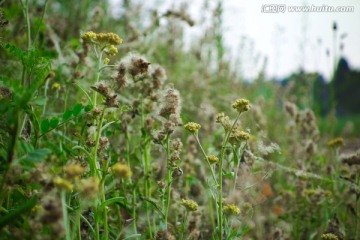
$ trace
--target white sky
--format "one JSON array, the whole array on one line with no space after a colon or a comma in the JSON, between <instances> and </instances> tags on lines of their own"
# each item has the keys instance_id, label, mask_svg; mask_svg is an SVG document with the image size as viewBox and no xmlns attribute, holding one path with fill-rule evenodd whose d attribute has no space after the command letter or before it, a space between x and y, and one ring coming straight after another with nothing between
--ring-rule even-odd
<instances>
[{"instance_id":1,"label":"white sky","mask_svg":"<svg viewBox=\"0 0 360 240\"><path fill-rule=\"evenodd\" d=\"M355 0L279 0L223 0L224 14L224 41L231 54L231 58L240 58L244 64L236 66L248 78L255 77L266 56L268 61L265 74L269 77L283 77L299 69L301 65L308 71L319 71L327 77L329 77L333 67L333 37L332 24L336 20L338 28L338 47L340 43L340 36L346 32L347 36L342 40L344 44L343 56L347 58L351 67L360 68L360 0ZM261 13L262 4L282 4L298 6L304 5L354 6L354 12L342 13L331 13L327 12L305 13ZM147 0L145 9L152 9L157 8L161 12L173 6L178 6L182 3L188 3L191 16L196 20L200 19L204 0ZM188 30L189 42L192 36L201 35L201 29L195 27ZM212 7L216 5L217 0L208 0ZM326 49L330 50L330 57L326 57ZM110 0L115 4L120 0ZM241 42L245 48L240 48ZM321 38L321 45L317 40ZM305 47L300 47L303 42ZM339 48L336 52L339 56Z\"/></svg>"}]
</instances>

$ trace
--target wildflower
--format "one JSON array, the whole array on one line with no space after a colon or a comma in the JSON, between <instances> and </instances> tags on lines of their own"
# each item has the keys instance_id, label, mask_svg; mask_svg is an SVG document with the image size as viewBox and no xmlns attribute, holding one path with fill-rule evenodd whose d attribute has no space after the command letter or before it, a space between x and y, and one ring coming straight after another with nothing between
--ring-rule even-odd
<instances>
[{"instance_id":1,"label":"wildflower","mask_svg":"<svg viewBox=\"0 0 360 240\"><path fill-rule=\"evenodd\" d=\"M107 43L113 45L120 45L122 42L122 40L119 35L118 35L114 33L98 33L100 34L96 34L96 41L100 43Z\"/></svg>"},{"instance_id":2,"label":"wildflower","mask_svg":"<svg viewBox=\"0 0 360 240\"><path fill-rule=\"evenodd\" d=\"M83 179L82 179L80 183L79 190L82 195L87 198L95 198L97 194L99 191L99 181L98 179L94 177L89 177L91 178Z\"/></svg>"},{"instance_id":3,"label":"wildflower","mask_svg":"<svg viewBox=\"0 0 360 240\"><path fill-rule=\"evenodd\" d=\"M217 113L216 119L216 123L222 123L225 116L225 114L223 113L219 113L218 115Z\"/></svg>"},{"instance_id":4,"label":"wildflower","mask_svg":"<svg viewBox=\"0 0 360 240\"><path fill-rule=\"evenodd\" d=\"M110 59L109 58L105 58L103 61L104 64L108 64L110 61Z\"/></svg>"},{"instance_id":5,"label":"wildflower","mask_svg":"<svg viewBox=\"0 0 360 240\"><path fill-rule=\"evenodd\" d=\"M64 166L64 170L65 174L70 178L68 179L73 179L81 175L85 172L85 168L78 164L71 164L65 167Z\"/></svg>"},{"instance_id":6,"label":"wildflower","mask_svg":"<svg viewBox=\"0 0 360 240\"><path fill-rule=\"evenodd\" d=\"M329 147L336 148L342 147L344 144L344 139L340 137L341 138L336 138L329 141L327 144Z\"/></svg>"},{"instance_id":7,"label":"wildflower","mask_svg":"<svg viewBox=\"0 0 360 240\"><path fill-rule=\"evenodd\" d=\"M117 74L115 78L113 79L115 80L117 84L117 88L120 90L124 88L126 86L127 82L127 80L125 76L126 72L126 68L124 63L120 63L119 65Z\"/></svg>"},{"instance_id":8,"label":"wildflower","mask_svg":"<svg viewBox=\"0 0 360 240\"><path fill-rule=\"evenodd\" d=\"M239 215L241 212L239 208L235 205L234 204L231 204L227 205L223 207L223 211L225 215Z\"/></svg>"},{"instance_id":9,"label":"wildflower","mask_svg":"<svg viewBox=\"0 0 360 240\"><path fill-rule=\"evenodd\" d=\"M229 142L234 145L240 144L241 142L249 140L251 136L250 135L250 134L244 131L239 131L238 129L234 129L234 130L230 136L229 138Z\"/></svg>"},{"instance_id":10,"label":"wildflower","mask_svg":"<svg viewBox=\"0 0 360 240\"><path fill-rule=\"evenodd\" d=\"M97 38L97 34L91 31L87 31L89 32L85 32L81 37L81 39L85 42L95 42Z\"/></svg>"},{"instance_id":11,"label":"wildflower","mask_svg":"<svg viewBox=\"0 0 360 240\"><path fill-rule=\"evenodd\" d=\"M59 83L55 82L55 84L54 82L51 88L51 89L55 91L59 91L61 89L61 85Z\"/></svg>"},{"instance_id":12,"label":"wildflower","mask_svg":"<svg viewBox=\"0 0 360 240\"><path fill-rule=\"evenodd\" d=\"M321 237L322 240L339 240L339 239L335 234L331 233L325 233L327 234L322 234Z\"/></svg>"},{"instance_id":13,"label":"wildflower","mask_svg":"<svg viewBox=\"0 0 360 240\"><path fill-rule=\"evenodd\" d=\"M235 101L232 105L233 108L240 113L247 111L250 109L249 101L245 99L239 99Z\"/></svg>"},{"instance_id":14,"label":"wildflower","mask_svg":"<svg viewBox=\"0 0 360 240\"><path fill-rule=\"evenodd\" d=\"M190 122L186 124L185 123L184 128L187 130L191 133L196 134L194 133L198 133L198 132L201 127L201 125L197 123L193 122Z\"/></svg>"},{"instance_id":15,"label":"wildflower","mask_svg":"<svg viewBox=\"0 0 360 240\"><path fill-rule=\"evenodd\" d=\"M151 74L150 75L152 79L153 87L156 89L158 89L163 83L167 78L165 69L160 66L156 65L152 70Z\"/></svg>"},{"instance_id":16,"label":"wildflower","mask_svg":"<svg viewBox=\"0 0 360 240\"><path fill-rule=\"evenodd\" d=\"M214 164L218 163L219 159L219 158L213 155L209 155L208 157L207 155L207 160L208 160L210 164Z\"/></svg>"},{"instance_id":17,"label":"wildflower","mask_svg":"<svg viewBox=\"0 0 360 240\"><path fill-rule=\"evenodd\" d=\"M117 177L121 179L126 179L131 177L132 176L132 172L128 165L120 163L117 163L111 167L112 170Z\"/></svg>"},{"instance_id":18,"label":"wildflower","mask_svg":"<svg viewBox=\"0 0 360 240\"><path fill-rule=\"evenodd\" d=\"M110 45L110 46L106 48L106 53L110 56L114 56L118 53L118 49L113 45Z\"/></svg>"},{"instance_id":19,"label":"wildflower","mask_svg":"<svg viewBox=\"0 0 360 240\"><path fill-rule=\"evenodd\" d=\"M182 199L181 201L181 205L183 205L186 209L188 211L196 211L198 208L198 204L194 201L189 199L189 200Z\"/></svg>"},{"instance_id":20,"label":"wildflower","mask_svg":"<svg viewBox=\"0 0 360 240\"><path fill-rule=\"evenodd\" d=\"M54 181L55 186L64 191L71 192L73 188L73 185L68 181L62 178L56 178Z\"/></svg>"}]
</instances>

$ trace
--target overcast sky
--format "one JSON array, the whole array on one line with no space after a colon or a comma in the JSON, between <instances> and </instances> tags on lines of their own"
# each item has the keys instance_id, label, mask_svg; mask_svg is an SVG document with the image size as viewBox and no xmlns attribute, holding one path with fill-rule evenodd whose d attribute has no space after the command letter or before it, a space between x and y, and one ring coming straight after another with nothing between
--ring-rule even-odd
<instances>
[{"instance_id":1,"label":"overcast sky","mask_svg":"<svg viewBox=\"0 0 360 240\"><path fill-rule=\"evenodd\" d=\"M337 49L342 41L344 45L342 53L348 60L351 67L360 68L360 0L306 0L224 0L224 29L225 43L232 57L242 59L243 65L238 67L247 78L254 77L266 56L268 62L266 70L267 77L283 77L297 70L302 66L307 71L319 71L327 77L329 77L333 67L333 36L332 25L335 20L338 27ZM263 4L285 4L289 6L313 5L318 6L324 5L331 6L354 6L354 12L338 13L323 12L303 13L297 13L285 11L285 13L265 13L261 11ZM159 10L164 11L172 6L178 6L184 2L189 2L190 12L195 20L200 19L204 0L152 0L145 2L148 9L155 8L154 4L160 6ZM201 34L201 29L194 27L188 31L189 38ZM215 5L217 1L209 0L211 4ZM120 0L110 0L116 4ZM325 55L328 48L330 56ZM340 42L340 35L344 37ZM341 51L337 50L338 56Z\"/></svg>"}]
</instances>

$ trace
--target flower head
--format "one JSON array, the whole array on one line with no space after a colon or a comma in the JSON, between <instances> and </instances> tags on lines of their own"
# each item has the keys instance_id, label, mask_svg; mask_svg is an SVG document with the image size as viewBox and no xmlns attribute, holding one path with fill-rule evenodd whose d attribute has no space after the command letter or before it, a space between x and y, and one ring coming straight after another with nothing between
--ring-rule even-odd
<instances>
[{"instance_id":1,"label":"flower head","mask_svg":"<svg viewBox=\"0 0 360 240\"><path fill-rule=\"evenodd\" d=\"M207 155L207 160L208 160L210 164L214 164L218 163L219 159L219 158L214 155L209 155L208 157Z\"/></svg>"},{"instance_id":2,"label":"flower head","mask_svg":"<svg viewBox=\"0 0 360 240\"><path fill-rule=\"evenodd\" d=\"M197 133L201 127L201 125L197 123L193 122L190 122L186 124L185 123L184 128L187 130L191 133Z\"/></svg>"},{"instance_id":3,"label":"flower head","mask_svg":"<svg viewBox=\"0 0 360 240\"><path fill-rule=\"evenodd\" d=\"M89 32L85 32L81 37L84 42L95 42L97 38L97 34L92 31L87 31Z\"/></svg>"},{"instance_id":4,"label":"flower head","mask_svg":"<svg viewBox=\"0 0 360 240\"><path fill-rule=\"evenodd\" d=\"M85 172L85 168L78 164L72 164L65 166L64 169L65 174L71 179L73 179L81 175Z\"/></svg>"},{"instance_id":5,"label":"flower head","mask_svg":"<svg viewBox=\"0 0 360 240\"><path fill-rule=\"evenodd\" d=\"M321 237L322 240L339 240L339 239L335 234L331 233L325 233L327 234L322 234Z\"/></svg>"},{"instance_id":6,"label":"flower head","mask_svg":"<svg viewBox=\"0 0 360 240\"><path fill-rule=\"evenodd\" d=\"M113 45L110 45L110 46L106 48L106 53L110 56L114 56L118 53L118 49Z\"/></svg>"},{"instance_id":7,"label":"flower head","mask_svg":"<svg viewBox=\"0 0 360 240\"><path fill-rule=\"evenodd\" d=\"M344 139L340 137L341 138L337 138L330 140L327 144L328 146L334 148L342 147L344 144Z\"/></svg>"},{"instance_id":8,"label":"flower head","mask_svg":"<svg viewBox=\"0 0 360 240\"><path fill-rule=\"evenodd\" d=\"M198 208L198 204L194 201L189 199L189 200L182 199L181 201L181 205L183 205L186 209L188 211L196 211Z\"/></svg>"},{"instance_id":9,"label":"flower head","mask_svg":"<svg viewBox=\"0 0 360 240\"><path fill-rule=\"evenodd\" d=\"M235 101L232 105L233 108L240 113L243 112L248 111L250 108L249 101L246 99L242 99L244 98L240 99L239 99Z\"/></svg>"},{"instance_id":10,"label":"flower head","mask_svg":"<svg viewBox=\"0 0 360 240\"><path fill-rule=\"evenodd\" d=\"M129 166L125 164L119 163L117 163L111 167L112 170L117 177L121 179L126 179L131 177L132 176L132 172Z\"/></svg>"},{"instance_id":11,"label":"flower head","mask_svg":"<svg viewBox=\"0 0 360 240\"><path fill-rule=\"evenodd\" d=\"M225 215L239 215L241 212L239 208L235 205L233 204L229 204L231 205L227 205L223 207L223 211Z\"/></svg>"},{"instance_id":12,"label":"flower head","mask_svg":"<svg viewBox=\"0 0 360 240\"><path fill-rule=\"evenodd\" d=\"M61 190L69 192L71 192L73 188L73 185L68 181L62 178L56 178L54 181L55 186Z\"/></svg>"}]
</instances>

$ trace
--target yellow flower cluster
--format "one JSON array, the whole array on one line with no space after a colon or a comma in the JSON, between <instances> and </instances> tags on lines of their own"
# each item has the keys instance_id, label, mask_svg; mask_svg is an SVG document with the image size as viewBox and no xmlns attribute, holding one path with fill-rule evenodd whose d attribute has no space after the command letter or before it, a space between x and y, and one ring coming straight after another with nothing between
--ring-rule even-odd
<instances>
[{"instance_id":1,"label":"yellow flower cluster","mask_svg":"<svg viewBox=\"0 0 360 240\"><path fill-rule=\"evenodd\" d=\"M61 190L69 192L71 192L73 188L73 185L68 181L62 178L56 178L54 181L55 186Z\"/></svg>"},{"instance_id":2,"label":"yellow flower cluster","mask_svg":"<svg viewBox=\"0 0 360 240\"><path fill-rule=\"evenodd\" d=\"M71 164L66 166L65 165L64 170L65 174L70 178L68 179L73 179L81 175L85 172L85 168L78 164Z\"/></svg>"},{"instance_id":3,"label":"yellow flower cluster","mask_svg":"<svg viewBox=\"0 0 360 240\"><path fill-rule=\"evenodd\" d=\"M125 164L119 163L117 163L111 167L112 170L117 177L121 179L126 179L131 177L132 176L132 172L129 166Z\"/></svg>"},{"instance_id":4,"label":"yellow flower cluster","mask_svg":"<svg viewBox=\"0 0 360 240\"><path fill-rule=\"evenodd\" d=\"M223 211L225 215L239 215L241 212L239 208L235 205L233 204L229 204L231 205L227 205L223 207Z\"/></svg>"},{"instance_id":5,"label":"yellow flower cluster","mask_svg":"<svg viewBox=\"0 0 360 240\"><path fill-rule=\"evenodd\" d=\"M118 49L113 45L109 45L111 46L107 47L106 52L109 56L114 56L118 53Z\"/></svg>"},{"instance_id":6,"label":"yellow flower cluster","mask_svg":"<svg viewBox=\"0 0 360 240\"><path fill-rule=\"evenodd\" d=\"M332 140L331 140L326 144L330 147L335 148L342 147L344 144L344 139L340 137L341 138L336 138Z\"/></svg>"},{"instance_id":7,"label":"yellow flower cluster","mask_svg":"<svg viewBox=\"0 0 360 240\"><path fill-rule=\"evenodd\" d=\"M248 111L250 108L249 101L246 99L239 99L235 101L232 105L233 108L240 113L243 112Z\"/></svg>"},{"instance_id":8,"label":"yellow flower cluster","mask_svg":"<svg viewBox=\"0 0 360 240\"><path fill-rule=\"evenodd\" d=\"M122 40L119 35L118 35L114 33L98 33L98 34L91 31L89 31L82 34L81 38L82 38L84 42L97 43L101 43L113 45L120 45L122 42Z\"/></svg>"},{"instance_id":9,"label":"yellow flower cluster","mask_svg":"<svg viewBox=\"0 0 360 240\"><path fill-rule=\"evenodd\" d=\"M181 201L181 205L183 205L187 210L188 211L196 211L198 209L198 205L195 201L191 200L187 200L183 199Z\"/></svg>"},{"instance_id":10,"label":"yellow flower cluster","mask_svg":"<svg viewBox=\"0 0 360 240\"><path fill-rule=\"evenodd\" d=\"M322 240L339 240L339 239L335 234L329 233L325 233L327 234L322 234L321 237Z\"/></svg>"},{"instance_id":11,"label":"yellow flower cluster","mask_svg":"<svg viewBox=\"0 0 360 240\"><path fill-rule=\"evenodd\" d=\"M218 115L217 113L216 119L216 123L222 123L223 119L224 119L225 115L224 113L219 113Z\"/></svg>"},{"instance_id":12,"label":"yellow flower cluster","mask_svg":"<svg viewBox=\"0 0 360 240\"><path fill-rule=\"evenodd\" d=\"M186 124L185 123L184 128L187 130L191 133L197 133L201 127L201 125L197 123L193 122L190 122Z\"/></svg>"},{"instance_id":13,"label":"yellow flower cluster","mask_svg":"<svg viewBox=\"0 0 360 240\"><path fill-rule=\"evenodd\" d=\"M219 162L219 158L213 155L209 155L208 157L207 155L207 160L208 160L210 164L215 164Z\"/></svg>"}]
</instances>

